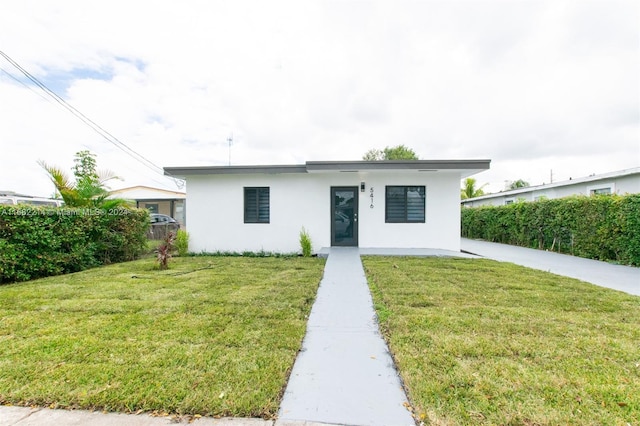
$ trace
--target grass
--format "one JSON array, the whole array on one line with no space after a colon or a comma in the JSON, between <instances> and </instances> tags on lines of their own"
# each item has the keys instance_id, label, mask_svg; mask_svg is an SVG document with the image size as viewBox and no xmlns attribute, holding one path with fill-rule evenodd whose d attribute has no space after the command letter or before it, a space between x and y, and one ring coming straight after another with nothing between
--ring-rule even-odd
<instances>
[{"instance_id":1,"label":"grass","mask_svg":"<svg viewBox=\"0 0 640 426\"><path fill-rule=\"evenodd\" d=\"M426 424L442 425L639 425L640 417L640 298L547 273L489 260L393 258L369 258L363 259L383 333L387 339L414 408L415 416Z\"/></svg>"},{"instance_id":2,"label":"grass","mask_svg":"<svg viewBox=\"0 0 640 426\"><path fill-rule=\"evenodd\" d=\"M189 257L172 259L170 270L158 271L154 258L119 264L78 273L0 287L0 404L32 405L128 412L138 411L186 415L273 417L277 412L283 390L306 329L306 320L322 274L323 261L309 258L257 258Z\"/></svg>"}]
</instances>

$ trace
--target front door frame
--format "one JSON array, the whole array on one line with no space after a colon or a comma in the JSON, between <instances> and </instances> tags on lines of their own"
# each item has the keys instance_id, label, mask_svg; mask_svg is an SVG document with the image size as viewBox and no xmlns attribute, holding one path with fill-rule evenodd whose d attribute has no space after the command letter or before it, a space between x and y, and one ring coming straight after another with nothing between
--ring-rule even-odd
<instances>
[{"instance_id":1,"label":"front door frame","mask_svg":"<svg viewBox=\"0 0 640 426\"><path fill-rule=\"evenodd\" d=\"M330 190L331 203L330 201L331 209L330 217L331 223L331 246L349 246L358 247L359 242L358 241L358 215L359 209L358 205L359 199L359 187L355 186L332 186ZM336 215L335 195L336 191L353 191L354 196L353 213L352 221L353 223L353 241L351 242L345 243L341 241L339 242L336 241L335 228Z\"/></svg>"}]
</instances>

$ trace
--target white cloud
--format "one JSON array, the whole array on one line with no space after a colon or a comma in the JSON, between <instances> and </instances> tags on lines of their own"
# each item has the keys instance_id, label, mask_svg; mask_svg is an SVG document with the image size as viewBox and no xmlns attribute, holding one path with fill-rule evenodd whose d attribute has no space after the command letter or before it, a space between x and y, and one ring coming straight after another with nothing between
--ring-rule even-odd
<instances>
[{"instance_id":1,"label":"white cloud","mask_svg":"<svg viewBox=\"0 0 640 426\"><path fill-rule=\"evenodd\" d=\"M229 156L227 139L232 133L231 161L235 164L297 163L309 160L359 159L365 150L403 143L413 148L422 158L493 158L492 170L476 177L480 183L490 182L492 190L501 190L505 180L525 179L533 183L548 182L551 168L558 179L637 166L640 162L640 55L638 19L639 5L633 1L585 1L380 2L136 1L88 2L31 0L4 5L0 20L2 50L117 138L159 166L227 164ZM52 188L36 161L41 158L69 169L75 152L89 148L98 155L98 164L126 178L118 186L145 184L168 186L173 184L127 156L37 90L25 88L0 70L0 145L4 167L0 168L0 189L46 195ZM21 76L9 63L0 58L0 69Z\"/></svg>"}]
</instances>

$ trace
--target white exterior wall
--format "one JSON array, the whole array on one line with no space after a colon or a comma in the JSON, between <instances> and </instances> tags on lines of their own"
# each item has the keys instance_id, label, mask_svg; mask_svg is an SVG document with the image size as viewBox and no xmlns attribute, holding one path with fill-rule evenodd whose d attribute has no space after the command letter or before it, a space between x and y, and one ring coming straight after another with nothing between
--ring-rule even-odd
<instances>
[{"instance_id":1,"label":"white exterior wall","mask_svg":"<svg viewBox=\"0 0 640 426\"><path fill-rule=\"evenodd\" d=\"M346 186L360 187L360 182L366 182L365 192L359 192L358 234L360 247L374 248L435 248L460 251L460 235L459 172L402 172L310 173L272 174L228 174L187 176L187 195L189 206L187 211L190 239L190 251L196 252L235 251L267 251L284 253L299 252L299 232L304 225L311 237L314 251L331 245L331 187ZM385 223L385 185L426 186L426 223ZM270 223L244 223L244 187L270 187ZM371 205L370 187L374 188L373 209Z\"/></svg>"}]
</instances>

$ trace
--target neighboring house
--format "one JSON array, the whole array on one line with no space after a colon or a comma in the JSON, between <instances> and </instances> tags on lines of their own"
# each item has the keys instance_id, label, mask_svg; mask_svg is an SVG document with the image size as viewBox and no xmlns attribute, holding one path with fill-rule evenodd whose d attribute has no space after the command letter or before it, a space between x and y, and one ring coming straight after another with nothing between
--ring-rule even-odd
<instances>
[{"instance_id":1,"label":"neighboring house","mask_svg":"<svg viewBox=\"0 0 640 426\"><path fill-rule=\"evenodd\" d=\"M519 201L537 201L543 199L552 199L576 195L615 194L623 195L627 194L640 193L640 167L629 169L559 182L510 190L468 199L461 200L462 205L468 207L474 207L486 205L492 205L496 206L509 204Z\"/></svg>"},{"instance_id":2,"label":"neighboring house","mask_svg":"<svg viewBox=\"0 0 640 426\"><path fill-rule=\"evenodd\" d=\"M429 248L460 251L460 229L459 184L461 179L490 168L490 160L416 160L412 161L340 161L310 162L300 165L184 167L165 167L165 173L187 180L189 210L187 214L190 238L190 252L249 251L295 252L300 250L299 234L303 226L310 234L315 252L327 246L356 246L370 248Z\"/></svg>"},{"instance_id":3,"label":"neighboring house","mask_svg":"<svg viewBox=\"0 0 640 426\"><path fill-rule=\"evenodd\" d=\"M185 225L185 209L186 195L184 192L174 191L144 186L136 186L132 187L124 188L118 190L110 191L110 198L120 198L136 202L136 207L148 209L152 213L157 213L167 215L172 217L184 227Z\"/></svg>"}]
</instances>

